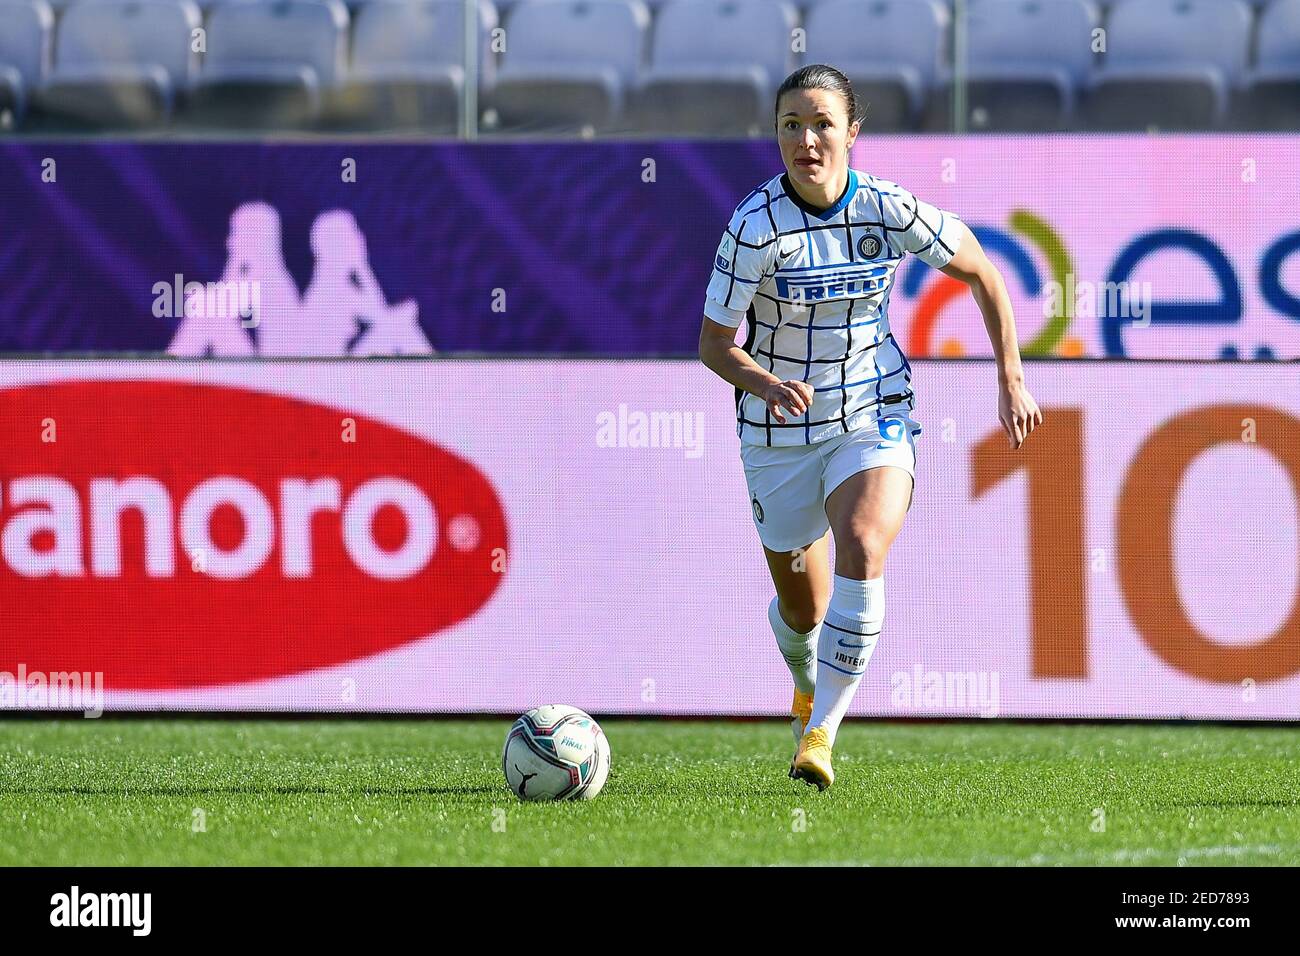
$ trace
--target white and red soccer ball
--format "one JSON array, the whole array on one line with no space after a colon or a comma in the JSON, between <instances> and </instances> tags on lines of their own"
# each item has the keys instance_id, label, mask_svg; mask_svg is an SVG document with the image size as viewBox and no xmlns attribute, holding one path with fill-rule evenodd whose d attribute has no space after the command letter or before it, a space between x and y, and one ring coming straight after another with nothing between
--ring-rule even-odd
<instances>
[{"instance_id":1,"label":"white and red soccer ball","mask_svg":"<svg viewBox=\"0 0 1300 956\"><path fill-rule=\"evenodd\" d=\"M508 733L502 756L502 765L508 787L519 799L531 801L592 799L600 792L606 781L610 766L610 750L607 739L597 722L580 709L564 705L545 705L528 711L516 720Z\"/></svg>"}]
</instances>

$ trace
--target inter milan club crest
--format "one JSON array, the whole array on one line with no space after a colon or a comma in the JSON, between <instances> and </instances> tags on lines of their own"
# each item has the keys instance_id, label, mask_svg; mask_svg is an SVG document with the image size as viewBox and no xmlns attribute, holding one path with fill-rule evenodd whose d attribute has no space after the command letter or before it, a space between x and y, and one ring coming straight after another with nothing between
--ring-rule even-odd
<instances>
[{"instance_id":1,"label":"inter milan club crest","mask_svg":"<svg viewBox=\"0 0 1300 956\"><path fill-rule=\"evenodd\" d=\"M858 243L858 251L863 258L869 259L873 259L881 252L881 242L876 236L868 234L861 237Z\"/></svg>"}]
</instances>

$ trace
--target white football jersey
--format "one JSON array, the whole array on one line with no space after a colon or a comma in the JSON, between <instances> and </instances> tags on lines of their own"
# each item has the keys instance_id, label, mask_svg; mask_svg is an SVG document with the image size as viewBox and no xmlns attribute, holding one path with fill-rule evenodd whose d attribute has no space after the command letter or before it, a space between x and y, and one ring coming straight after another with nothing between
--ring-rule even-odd
<instances>
[{"instance_id":1,"label":"white football jersey","mask_svg":"<svg viewBox=\"0 0 1300 956\"><path fill-rule=\"evenodd\" d=\"M920 200L896 184L850 169L844 194L830 209L818 210L797 194L784 172L758 187L738 205L718 248L703 312L710 320L732 327L749 322L744 349L763 367L784 380L803 380L814 388L814 401L806 414L777 423L761 399L737 389L738 432L743 442L771 445L811 444L837 436L893 411L912 412L911 368L889 328L888 303L896 269L910 252L937 269L947 264L955 254L961 233L957 217Z\"/></svg>"}]
</instances>

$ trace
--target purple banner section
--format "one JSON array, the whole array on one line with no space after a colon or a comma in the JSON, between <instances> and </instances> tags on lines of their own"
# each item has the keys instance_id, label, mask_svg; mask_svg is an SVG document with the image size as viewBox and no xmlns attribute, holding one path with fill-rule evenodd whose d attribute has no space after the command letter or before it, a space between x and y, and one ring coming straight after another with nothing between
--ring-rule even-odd
<instances>
[{"instance_id":1,"label":"purple banner section","mask_svg":"<svg viewBox=\"0 0 1300 956\"><path fill-rule=\"evenodd\" d=\"M255 300L267 322L245 322L250 349L260 349L262 335L287 328L275 318L297 309L284 350L339 354L328 341L342 336L349 354L417 352L644 354L694 352L714 248L734 207L746 193L781 169L775 143L644 142L597 144L261 144L22 143L0 145L0 352L166 351L177 337L189 282L208 284L259 272L255 288L237 290L244 306ZM196 352L239 354L239 344L198 330L182 338Z\"/></svg>"},{"instance_id":2,"label":"purple banner section","mask_svg":"<svg viewBox=\"0 0 1300 956\"><path fill-rule=\"evenodd\" d=\"M775 142L765 141L660 141L537 143L9 143L0 153L0 353L165 352L185 356L353 356L463 353L616 356L693 356L705 292L718 242L737 203L783 168ZM1300 359L1300 140L1290 136L859 137L853 167L892 181L965 220L1005 277L1025 356L1041 358ZM989 356L984 322L964 285L913 259L901 269L889 300L890 328L910 358Z\"/></svg>"}]
</instances>

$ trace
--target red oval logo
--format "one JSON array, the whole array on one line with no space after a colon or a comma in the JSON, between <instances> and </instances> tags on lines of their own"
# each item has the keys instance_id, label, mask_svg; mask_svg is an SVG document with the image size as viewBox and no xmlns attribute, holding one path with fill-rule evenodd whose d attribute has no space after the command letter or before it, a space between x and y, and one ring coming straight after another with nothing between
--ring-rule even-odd
<instances>
[{"instance_id":1,"label":"red oval logo","mask_svg":"<svg viewBox=\"0 0 1300 956\"><path fill-rule=\"evenodd\" d=\"M417 436L358 414L277 395L213 385L154 381L97 381L42 384L0 391L0 671L103 671L105 689L175 689L236 683L288 675L368 656L434 634L473 615L490 599L504 575L507 535L503 508L490 482L472 463Z\"/></svg>"}]
</instances>

